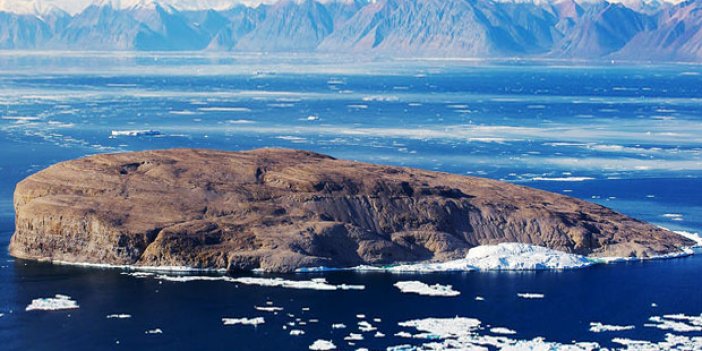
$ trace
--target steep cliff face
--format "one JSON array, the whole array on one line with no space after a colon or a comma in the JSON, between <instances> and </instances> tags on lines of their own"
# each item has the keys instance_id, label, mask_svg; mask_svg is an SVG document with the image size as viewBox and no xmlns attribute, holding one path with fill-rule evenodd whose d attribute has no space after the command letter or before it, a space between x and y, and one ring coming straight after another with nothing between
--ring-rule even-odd
<instances>
[{"instance_id":1,"label":"steep cliff face","mask_svg":"<svg viewBox=\"0 0 702 351\"><path fill-rule=\"evenodd\" d=\"M60 163L31 176L18 184L15 195L16 229L10 245L11 254L21 258L128 265L184 266L236 270L262 269L281 272L309 266L345 266L426 260L440 261L464 256L468 249L477 245L510 242L528 243L580 254L598 256L648 256L672 252L692 243L679 235L630 218L598 205L560 195L492 180L411 169L344 161L304 151L265 149L242 152L182 149L101 155Z\"/></svg>"}]
</instances>

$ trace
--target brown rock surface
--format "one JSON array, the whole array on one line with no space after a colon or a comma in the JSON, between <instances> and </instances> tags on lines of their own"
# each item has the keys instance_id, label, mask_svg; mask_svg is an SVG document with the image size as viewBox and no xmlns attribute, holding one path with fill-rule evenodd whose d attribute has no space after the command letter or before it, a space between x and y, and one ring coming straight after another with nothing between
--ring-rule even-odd
<instances>
[{"instance_id":1,"label":"brown rock surface","mask_svg":"<svg viewBox=\"0 0 702 351\"><path fill-rule=\"evenodd\" d=\"M528 243L585 255L602 256L648 256L672 252L693 242L678 235L585 201L494 180L339 160L310 152L278 149L262 149L244 152L183 149L98 155L57 164L29 177L18 184L15 194L16 230L10 245L11 254L20 258L123 265L182 266L236 270L262 269L283 272L306 266L346 266L427 260L440 261L464 256L468 249L477 245L510 242Z\"/></svg>"}]
</instances>

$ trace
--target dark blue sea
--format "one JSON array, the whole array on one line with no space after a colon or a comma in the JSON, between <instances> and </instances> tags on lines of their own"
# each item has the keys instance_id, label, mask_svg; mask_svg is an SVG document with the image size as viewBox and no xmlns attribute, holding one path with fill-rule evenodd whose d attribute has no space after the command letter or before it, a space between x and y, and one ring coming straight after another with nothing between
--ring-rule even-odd
<instances>
[{"instance_id":1,"label":"dark blue sea","mask_svg":"<svg viewBox=\"0 0 702 351\"><path fill-rule=\"evenodd\" d=\"M587 349L592 341L604 348L702 350L702 254L673 259L609 264L568 271L411 274L336 272L275 276L288 280L326 279L329 283L364 285L365 290L319 290L243 285L225 281L172 281L155 276L136 277L119 270L56 265L12 259L6 251L14 225L12 194L17 181L54 163L90 154L181 147L245 150L260 147L282 147L312 150L341 158L494 178L582 198L676 231L702 233L702 65L642 65L546 61L402 60L300 55L248 55L85 53L0 53L0 248L0 350L207 350L307 350L316 340L326 340L340 350L371 349L439 350L480 349ZM458 297L419 296L400 292L393 283L409 280L452 285ZM25 311L33 299L52 297L57 294L68 295L80 308L55 311ZM478 319L481 326L452 333L440 331L458 323L454 316ZM222 318L265 318L264 324L224 326ZM401 322L434 318L438 327L421 330ZM590 332L592 322L628 328L616 331ZM542 293L544 298L524 299L517 293ZM517 333L504 335L490 330L501 326ZM274 312L255 310L255 306L283 308ZM352 333L361 335L362 340L344 340ZM503 344L487 340L490 335L502 338ZM128 314L130 318L106 318L114 314Z\"/></svg>"}]
</instances>

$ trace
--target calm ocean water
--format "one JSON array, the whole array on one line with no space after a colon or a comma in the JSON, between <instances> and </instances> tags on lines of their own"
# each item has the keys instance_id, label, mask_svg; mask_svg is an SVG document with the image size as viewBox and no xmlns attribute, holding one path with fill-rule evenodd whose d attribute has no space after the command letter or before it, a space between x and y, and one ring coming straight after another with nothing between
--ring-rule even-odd
<instances>
[{"instance_id":1,"label":"calm ocean water","mask_svg":"<svg viewBox=\"0 0 702 351\"><path fill-rule=\"evenodd\" d=\"M337 157L502 179L598 202L624 213L675 230L702 231L702 66L649 66L561 64L556 62L370 61L329 57L291 56L276 57L244 56L89 54L50 55L2 53L0 63L0 246L6 247L13 230L12 192L17 181L55 162L96 153L177 147L190 147L238 150L272 146L313 150ZM397 323L417 318L462 316L479 319L485 328L480 332L490 336L488 325L514 329L513 340L529 340L540 336L552 342L594 341L609 347L615 337L660 342L667 332L689 337L702 334L697 330L682 332L644 326L650 317L681 313L690 316L702 315L702 257L605 265L575 271L507 273L451 273L428 275L335 272L322 275L287 275L284 279L301 280L324 277L331 283L364 284L365 290L325 291L246 286L220 281L177 282L124 275L121 271L60 266L11 259L4 250L0 252L0 348L4 350L51 349L230 349L239 350L306 349L317 339L331 340L340 349L383 349L396 345L422 345L428 340L395 336L399 331L418 332ZM403 294L392 285L401 279L453 285L462 295L451 298ZM81 307L70 311L24 311L33 298L70 295ZM223 326L221 317L264 317L266 322L257 326ZM630 330L600 333L589 332L590 322L636 326ZM375 338L376 331L359 332L357 321L366 320L385 335ZM156 131L152 136L113 136L113 131ZM267 304L284 309L276 314L253 309ZM543 293L544 299L519 299L522 292ZM363 341L343 340L351 333L361 333ZM130 314L131 319L105 318L112 314ZM304 335L290 336L290 329L304 330ZM331 328L342 322L346 329ZM163 333L145 333L159 328Z\"/></svg>"}]
</instances>

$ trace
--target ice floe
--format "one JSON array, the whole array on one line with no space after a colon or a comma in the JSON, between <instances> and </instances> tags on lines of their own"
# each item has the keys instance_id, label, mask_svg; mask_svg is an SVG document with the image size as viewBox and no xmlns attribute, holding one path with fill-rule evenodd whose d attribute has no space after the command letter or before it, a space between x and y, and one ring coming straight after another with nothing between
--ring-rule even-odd
<instances>
[{"instance_id":1,"label":"ice floe","mask_svg":"<svg viewBox=\"0 0 702 351\"><path fill-rule=\"evenodd\" d=\"M363 332L370 332L375 331L378 329L369 323L370 322L365 321L361 321L357 323L358 325L358 329Z\"/></svg>"},{"instance_id":2,"label":"ice floe","mask_svg":"<svg viewBox=\"0 0 702 351\"><path fill-rule=\"evenodd\" d=\"M202 107L197 109L199 110L197 111L208 112L251 112L251 108L241 107Z\"/></svg>"},{"instance_id":3,"label":"ice floe","mask_svg":"<svg viewBox=\"0 0 702 351\"><path fill-rule=\"evenodd\" d=\"M500 334L509 335L516 334L516 331L513 330L508 328L502 327L494 327L490 329L490 332L496 334Z\"/></svg>"},{"instance_id":4,"label":"ice floe","mask_svg":"<svg viewBox=\"0 0 702 351\"><path fill-rule=\"evenodd\" d=\"M517 296L524 299L542 299L546 296L544 294L538 293L518 293Z\"/></svg>"},{"instance_id":5,"label":"ice floe","mask_svg":"<svg viewBox=\"0 0 702 351\"><path fill-rule=\"evenodd\" d=\"M553 178L547 177L535 177L530 180L537 181L542 181L563 182L580 182L590 180L594 180L594 178L590 177L551 177Z\"/></svg>"},{"instance_id":6,"label":"ice floe","mask_svg":"<svg viewBox=\"0 0 702 351\"><path fill-rule=\"evenodd\" d=\"M595 333L610 332L619 331L623 331L635 329L635 326L631 325L622 326L618 325L610 325L604 324L600 322L591 322L590 325L589 331Z\"/></svg>"},{"instance_id":7,"label":"ice floe","mask_svg":"<svg viewBox=\"0 0 702 351\"><path fill-rule=\"evenodd\" d=\"M294 336L300 336L305 334L306 333L302 330L298 329L292 329L291 331L290 329L289 335Z\"/></svg>"},{"instance_id":8,"label":"ice floe","mask_svg":"<svg viewBox=\"0 0 702 351\"><path fill-rule=\"evenodd\" d=\"M162 334L163 332L160 328L156 328L154 329L147 330L146 329L145 334Z\"/></svg>"},{"instance_id":9,"label":"ice floe","mask_svg":"<svg viewBox=\"0 0 702 351\"><path fill-rule=\"evenodd\" d=\"M79 307L76 301L72 300L70 296L57 294L52 298L43 298L33 299L31 303L24 309L27 311L41 310L46 311L64 310L71 309L78 309Z\"/></svg>"},{"instance_id":10,"label":"ice floe","mask_svg":"<svg viewBox=\"0 0 702 351\"><path fill-rule=\"evenodd\" d=\"M113 314L105 316L107 317L105 318L109 319L125 319L133 317L129 314Z\"/></svg>"},{"instance_id":11,"label":"ice floe","mask_svg":"<svg viewBox=\"0 0 702 351\"><path fill-rule=\"evenodd\" d=\"M322 351L335 350L336 348L335 344L332 341L319 339L315 341L309 346L309 350L318 351Z\"/></svg>"},{"instance_id":12,"label":"ice floe","mask_svg":"<svg viewBox=\"0 0 702 351\"><path fill-rule=\"evenodd\" d=\"M344 337L344 340L347 341L360 341L364 340L364 338L362 334L352 333L351 332L348 336Z\"/></svg>"},{"instance_id":13,"label":"ice floe","mask_svg":"<svg viewBox=\"0 0 702 351\"><path fill-rule=\"evenodd\" d=\"M657 342L634 340L618 337L611 341L624 347L615 348L605 348L594 342L573 342L569 344L548 341L541 337L524 340L513 339L507 336L516 333L509 328L495 327L490 329L490 333L502 335L495 336L482 334L483 328L480 321L473 318L456 317L452 318L429 318L413 320L398 323L400 327L413 328L419 332L414 334L407 331L400 331L394 335L398 337L425 340L425 344L417 345L402 345L390 346L386 350L419 351L478 350L496 349L501 350L557 350L580 351L605 350L655 351L660 350L702 350L702 337L691 337L671 334L667 334L665 341ZM684 321L690 325L701 324L700 317L681 315L664 316L671 320ZM609 326L599 323L593 323L590 325L610 331L622 331L630 329L634 326Z\"/></svg>"},{"instance_id":14,"label":"ice floe","mask_svg":"<svg viewBox=\"0 0 702 351\"><path fill-rule=\"evenodd\" d=\"M401 290L404 293L412 293L427 296L433 296L452 297L460 295L460 291L453 290L451 285L443 285L437 284L431 285L418 281L401 281L394 284L394 286Z\"/></svg>"},{"instance_id":15,"label":"ice floe","mask_svg":"<svg viewBox=\"0 0 702 351\"><path fill-rule=\"evenodd\" d=\"M255 306L254 308L259 311L270 312L276 312L283 311L283 308L279 307L269 306L263 307L259 306Z\"/></svg>"},{"instance_id":16,"label":"ice floe","mask_svg":"<svg viewBox=\"0 0 702 351\"><path fill-rule=\"evenodd\" d=\"M232 325L249 325L256 326L260 324L264 324L266 320L262 317L258 317L248 318L243 317L245 318L221 318L223 325L227 326Z\"/></svg>"},{"instance_id":17,"label":"ice floe","mask_svg":"<svg viewBox=\"0 0 702 351\"><path fill-rule=\"evenodd\" d=\"M156 136L161 135L160 131L148 129L149 130L112 130L110 135L114 137L119 136L129 136L133 137L138 136Z\"/></svg>"},{"instance_id":18,"label":"ice floe","mask_svg":"<svg viewBox=\"0 0 702 351\"><path fill-rule=\"evenodd\" d=\"M686 333L689 332L698 332L702 331L702 314L699 316L689 316L682 314L669 314L671 315L655 316L649 318L650 323L645 324L644 326L656 328L664 330L669 330Z\"/></svg>"}]
</instances>

